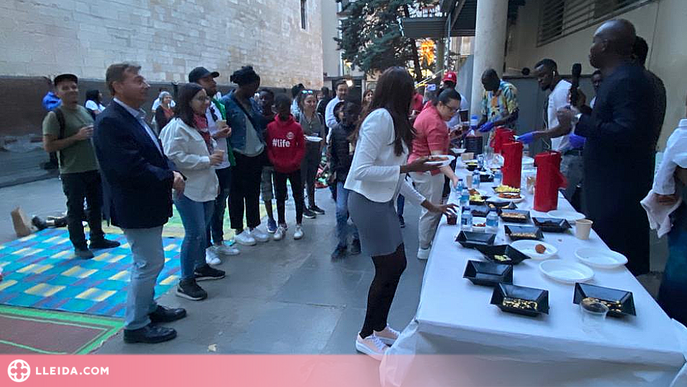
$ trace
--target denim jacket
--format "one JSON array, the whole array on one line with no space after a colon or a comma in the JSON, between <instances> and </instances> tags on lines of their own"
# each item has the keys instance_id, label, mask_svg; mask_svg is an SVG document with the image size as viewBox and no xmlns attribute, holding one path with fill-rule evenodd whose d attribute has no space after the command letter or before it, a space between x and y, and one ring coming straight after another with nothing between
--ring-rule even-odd
<instances>
[{"instance_id":1,"label":"denim jacket","mask_svg":"<svg viewBox=\"0 0 687 387\"><path fill-rule=\"evenodd\" d=\"M233 92L223 97L220 101L225 105L226 111L226 120L231 129L233 134L229 137L231 148L242 151L245 149L246 139L246 121L247 115L256 131L259 139L264 145L264 132L266 127L266 123L259 109L257 102L252 97L250 100L252 111L245 113L244 109L237 100Z\"/></svg>"}]
</instances>

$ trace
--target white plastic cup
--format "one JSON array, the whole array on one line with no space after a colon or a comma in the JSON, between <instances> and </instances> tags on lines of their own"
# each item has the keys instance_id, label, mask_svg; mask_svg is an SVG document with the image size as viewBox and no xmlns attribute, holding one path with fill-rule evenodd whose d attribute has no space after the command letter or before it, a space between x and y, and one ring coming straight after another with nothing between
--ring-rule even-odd
<instances>
[{"instance_id":1,"label":"white plastic cup","mask_svg":"<svg viewBox=\"0 0 687 387\"><path fill-rule=\"evenodd\" d=\"M473 184L473 176L472 174L468 174L467 176L466 174L466 184L468 189L471 189Z\"/></svg>"},{"instance_id":2,"label":"white plastic cup","mask_svg":"<svg viewBox=\"0 0 687 387\"><path fill-rule=\"evenodd\" d=\"M578 239L585 240L589 240L590 232L592 227L593 221L586 219L576 220L575 229L575 234Z\"/></svg>"}]
</instances>

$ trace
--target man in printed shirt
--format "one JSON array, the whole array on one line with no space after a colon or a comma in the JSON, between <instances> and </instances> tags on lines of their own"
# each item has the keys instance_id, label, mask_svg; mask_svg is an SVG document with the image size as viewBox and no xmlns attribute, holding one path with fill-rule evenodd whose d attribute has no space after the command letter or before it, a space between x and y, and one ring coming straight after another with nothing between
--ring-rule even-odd
<instances>
[{"instance_id":1,"label":"man in printed shirt","mask_svg":"<svg viewBox=\"0 0 687 387\"><path fill-rule=\"evenodd\" d=\"M517 90L515 86L510 83L501 80L494 69L486 69L483 74L481 80L485 90L482 99L482 117L478 125L480 132L490 132L494 127L503 126L514 128L518 117L519 108L517 98Z\"/></svg>"}]
</instances>

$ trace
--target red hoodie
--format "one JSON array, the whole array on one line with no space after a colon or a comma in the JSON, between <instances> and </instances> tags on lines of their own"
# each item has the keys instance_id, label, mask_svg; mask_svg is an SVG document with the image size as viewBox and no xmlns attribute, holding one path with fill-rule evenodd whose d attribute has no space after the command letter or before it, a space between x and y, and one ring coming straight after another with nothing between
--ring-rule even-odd
<instances>
[{"instance_id":1,"label":"red hoodie","mask_svg":"<svg viewBox=\"0 0 687 387\"><path fill-rule=\"evenodd\" d=\"M294 119L291 115L285 122L277 115L272 122L267 125L267 146L268 156L276 172L285 173L290 173L300 169L301 162L305 154L305 138L302 128Z\"/></svg>"}]
</instances>

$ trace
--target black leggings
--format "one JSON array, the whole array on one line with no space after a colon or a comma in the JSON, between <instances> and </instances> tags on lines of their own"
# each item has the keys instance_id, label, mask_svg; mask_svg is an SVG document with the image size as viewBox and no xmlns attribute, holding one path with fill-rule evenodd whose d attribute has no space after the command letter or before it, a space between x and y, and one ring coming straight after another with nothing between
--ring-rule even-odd
<instances>
[{"instance_id":1,"label":"black leggings","mask_svg":"<svg viewBox=\"0 0 687 387\"><path fill-rule=\"evenodd\" d=\"M261 154L253 157L246 156L237 152L233 152L237 164L232 169L232 177L230 185L229 202L229 212L231 224L231 228L235 230L239 233L243 230L244 210L245 207L247 226L251 229L256 228L260 223L260 210L259 203L262 168L264 163L265 151Z\"/></svg>"},{"instance_id":2,"label":"black leggings","mask_svg":"<svg viewBox=\"0 0 687 387\"><path fill-rule=\"evenodd\" d=\"M406 267L407 263L405 254L404 245L400 244L395 252L391 254L382 256L373 256L372 258L375 268L375 276L370 286L368 297L367 311L362 329L360 333L361 338L365 338L373 333L373 331L382 331L387 325L387 320L389 312L400 278Z\"/></svg>"},{"instance_id":3,"label":"black leggings","mask_svg":"<svg viewBox=\"0 0 687 387\"><path fill-rule=\"evenodd\" d=\"M278 221L280 225L286 224L285 215L285 204L287 196L287 178L290 182L296 209L296 223L300 225L302 221L304 206L303 189L301 179L301 169L290 173L286 173L274 172L274 182L277 205Z\"/></svg>"}]
</instances>

